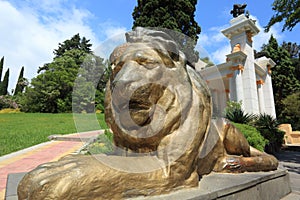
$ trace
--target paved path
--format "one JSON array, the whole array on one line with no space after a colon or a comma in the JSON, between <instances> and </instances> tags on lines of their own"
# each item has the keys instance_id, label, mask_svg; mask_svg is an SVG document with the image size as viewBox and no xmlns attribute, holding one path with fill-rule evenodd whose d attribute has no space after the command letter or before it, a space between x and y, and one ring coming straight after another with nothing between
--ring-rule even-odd
<instances>
[{"instance_id":1,"label":"paved path","mask_svg":"<svg viewBox=\"0 0 300 200\"><path fill-rule=\"evenodd\" d=\"M279 167L283 169L287 169L289 173L290 177L291 186L292 190L292 194L288 196L292 197L290 198L282 198L285 200L290 200L294 199L296 200L300 200L300 151L291 151L285 150L287 151L281 151L280 153L276 154L277 159L280 161ZM300 145L299 148L300 150Z\"/></svg>"},{"instance_id":2,"label":"paved path","mask_svg":"<svg viewBox=\"0 0 300 200\"><path fill-rule=\"evenodd\" d=\"M89 132L77 134L73 134L60 136L55 136L51 139L57 139L32 147L10 154L0 157L0 200L4 199L7 179L7 175L11 173L27 172L35 168L39 165L43 163L48 162L55 161L64 156L74 152L81 148L84 144L86 140L99 134L102 131L92 131L94 132Z\"/></svg>"}]
</instances>

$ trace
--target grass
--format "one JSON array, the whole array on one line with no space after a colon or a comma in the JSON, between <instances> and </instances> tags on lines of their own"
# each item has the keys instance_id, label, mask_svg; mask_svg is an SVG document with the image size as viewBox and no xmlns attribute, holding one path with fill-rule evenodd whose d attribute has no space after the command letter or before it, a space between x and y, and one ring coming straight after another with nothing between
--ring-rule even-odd
<instances>
[{"instance_id":1,"label":"grass","mask_svg":"<svg viewBox=\"0 0 300 200\"><path fill-rule=\"evenodd\" d=\"M38 144L49 141L47 137L54 134L65 134L87 131L102 129L106 129L107 127L104 121L104 114L96 114L97 121L92 119L95 119L95 115L87 114L78 115L73 118L73 113L55 114L33 113L10 113L8 114L0 114L0 156L16 151ZM97 120L99 123L98 125Z\"/></svg>"}]
</instances>

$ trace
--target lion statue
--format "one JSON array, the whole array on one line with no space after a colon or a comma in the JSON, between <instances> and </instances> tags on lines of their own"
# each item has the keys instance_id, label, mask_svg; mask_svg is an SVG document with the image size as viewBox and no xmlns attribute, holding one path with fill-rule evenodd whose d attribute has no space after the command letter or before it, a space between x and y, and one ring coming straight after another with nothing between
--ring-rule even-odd
<instances>
[{"instance_id":1,"label":"lion statue","mask_svg":"<svg viewBox=\"0 0 300 200\"><path fill-rule=\"evenodd\" d=\"M139 196L148 196L166 193L184 188L197 187L200 176L212 172L235 172L276 170L278 163L274 157L258 151L251 147L243 136L233 125L222 119L212 119L212 101L209 89L206 83L192 67L188 66L186 58L170 35L163 31L157 30L151 30L140 27L126 34L127 42L114 50L110 57L112 68L112 73L106 89L105 104L105 119L114 134L115 153L108 155L74 155L65 157L56 162L42 164L24 176L18 187L18 199L121 199Z\"/></svg>"}]
</instances>

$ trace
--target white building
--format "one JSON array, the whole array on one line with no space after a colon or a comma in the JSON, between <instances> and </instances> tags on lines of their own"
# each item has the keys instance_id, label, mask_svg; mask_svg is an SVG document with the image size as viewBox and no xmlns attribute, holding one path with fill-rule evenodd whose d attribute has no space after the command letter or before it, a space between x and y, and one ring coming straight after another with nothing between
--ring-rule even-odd
<instances>
[{"instance_id":1,"label":"white building","mask_svg":"<svg viewBox=\"0 0 300 200\"><path fill-rule=\"evenodd\" d=\"M221 32L230 40L232 50L230 54L226 55L226 62L218 65L201 69L201 65L196 65L196 69L206 80L211 90L214 103L214 110L220 114L224 111L227 101L242 101L242 108L247 113L255 113L253 114L266 113L276 118L271 75L271 68L275 66L274 61L269 58L263 57L258 59L254 59L254 53L252 45L252 37L258 34L259 30L252 19L247 18L244 14L230 20L230 27Z\"/></svg>"}]
</instances>

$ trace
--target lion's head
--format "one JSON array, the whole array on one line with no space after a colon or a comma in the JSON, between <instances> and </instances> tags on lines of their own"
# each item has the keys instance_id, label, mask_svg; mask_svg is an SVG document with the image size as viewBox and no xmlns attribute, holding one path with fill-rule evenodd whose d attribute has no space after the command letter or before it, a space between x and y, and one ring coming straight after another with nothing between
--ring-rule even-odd
<instances>
[{"instance_id":1,"label":"lion's head","mask_svg":"<svg viewBox=\"0 0 300 200\"><path fill-rule=\"evenodd\" d=\"M139 28L126 34L127 43L116 48L111 55L110 59L113 71L107 88L106 101L106 120L114 133L114 139L116 146L127 148L135 152L149 152L156 151L163 138L173 133L182 126L190 113L193 102L193 82L187 70L186 63L186 58L177 45L168 34L162 31L152 30L142 28ZM208 92L205 87L207 96ZM199 126L196 122L195 126Z\"/></svg>"}]
</instances>

